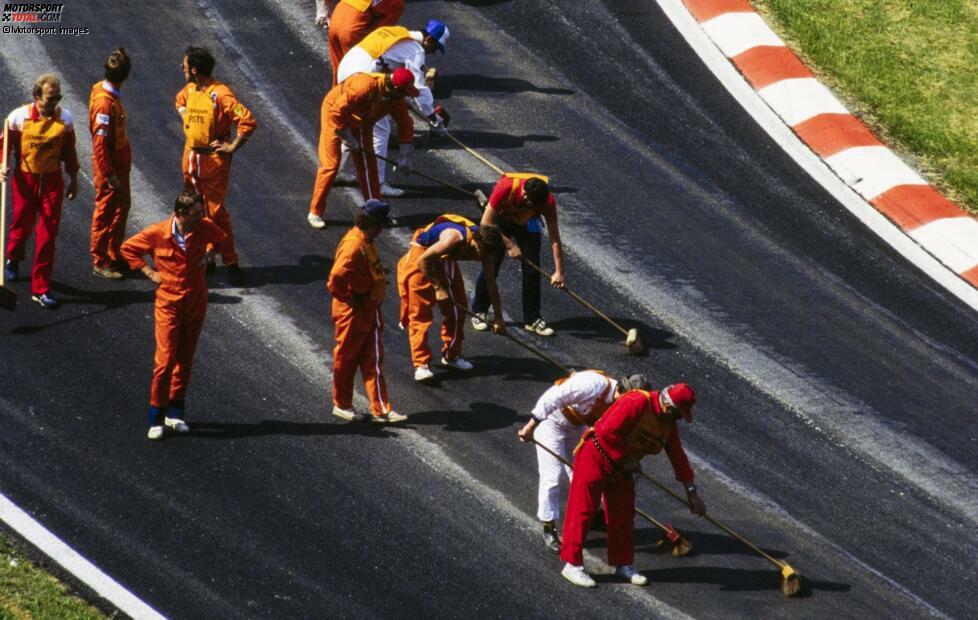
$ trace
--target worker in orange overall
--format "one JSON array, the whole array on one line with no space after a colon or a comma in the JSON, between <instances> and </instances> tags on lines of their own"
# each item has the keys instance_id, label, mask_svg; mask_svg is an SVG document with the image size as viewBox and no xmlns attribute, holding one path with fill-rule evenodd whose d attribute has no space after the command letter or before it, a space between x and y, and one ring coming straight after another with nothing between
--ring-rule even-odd
<instances>
[{"instance_id":1,"label":"worker in orange overall","mask_svg":"<svg viewBox=\"0 0 978 620\"><path fill-rule=\"evenodd\" d=\"M344 55L368 34L379 27L396 25L404 11L405 0L339 0L328 17L328 6L323 6L317 14L317 20L320 13L326 13L328 24L328 41L332 75L331 87L338 85L337 75L338 67Z\"/></svg>"},{"instance_id":2,"label":"worker in orange overall","mask_svg":"<svg viewBox=\"0 0 978 620\"><path fill-rule=\"evenodd\" d=\"M166 426L179 434L190 431L185 419L185 399L190 380L195 351L206 313L208 292L205 276L206 267L227 237L217 224L204 218L204 201L202 196L184 191L175 201L173 216L150 226L129 239L122 245L121 252L132 270L139 270L157 285L154 316L156 345L155 362L150 397L148 439L162 439ZM149 266L144 259L148 255L152 257L155 268Z\"/></svg>"},{"instance_id":3,"label":"worker in orange overall","mask_svg":"<svg viewBox=\"0 0 978 620\"><path fill-rule=\"evenodd\" d=\"M64 196L71 200L76 196L79 165L75 145L76 139L72 115L57 104L62 99L59 80L54 74L45 74L38 77L32 90L34 102L14 109L6 119L9 144L3 144L3 148L10 148L9 162L19 161L11 174L9 170L0 170L0 181L5 183L12 178L12 217L4 266L6 279L11 280L17 278L19 263L24 259L26 245L37 223L34 260L31 277L32 300L47 309L54 309L60 304L50 293L50 281L54 263L56 238L58 233ZM66 191L62 174L62 162L70 180Z\"/></svg>"},{"instance_id":4,"label":"worker in orange overall","mask_svg":"<svg viewBox=\"0 0 978 620\"><path fill-rule=\"evenodd\" d=\"M665 450L677 479L686 489L688 503L695 514L706 514L706 508L693 483L694 475L680 440L677 423L680 418L692 423L695 395L689 384L677 383L656 392L633 390L621 396L584 435L576 452L563 532L560 557L566 562L561 574L576 586L595 587L595 581L584 571L582 545L604 494L608 563L617 567L616 574L636 585L647 585L648 579L633 568L635 496L633 474L640 469L640 461L644 456Z\"/></svg>"},{"instance_id":5,"label":"worker in orange overall","mask_svg":"<svg viewBox=\"0 0 978 620\"><path fill-rule=\"evenodd\" d=\"M505 331L502 310L494 275L493 253L502 243L498 228L478 226L466 218L451 213L437 217L431 224L415 231L408 250L398 263L397 278L401 303L399 323L402 329L408 329L415 380L421 382L434 378L430 365L432 354L426 337L433 321L433 307L437 304L443 317L441 359L442 365L465 371L471 370L474 366L462 356L465 316L463 308L468 308L466 291L458 261L482 261L496 318L493 328L497 334Z\"/></svg>"},{"instance_id":6,"label":"worker in orange overall","mask_svg":"<svg viewBox=\"0 0 978 620\"><path fill-rule=\"evenodd\" d=\"M352 75L327 93L321 105L321 130L318 149L319 163L307 220L310 226L317 229L325 228L326 224L322 217L325 211L327 198L339 168L341 156L341 144L346 144L356 168L364 201L381 197L373 144L373 128L376 121L391 114L397 124L400 146L397 167L409 175L413 136L413 122L404 99L407 96L415 97L420 93L414 84L414 76L408 69L400 68L390 74L360 73Z\"/></svg>"},{"instance_id":7,"label":"worker in orange overall","mask_svg":"<svg viewBox=\"0 0 978 620\"><path fill-rule=\"evenodd\" d=\"M546 222L551 244L554 269L550 282L552 286L559 288L564 286L562 243L558 226L556 201L550 191L547 177L531 173L504 173L497 183L488 199L481 221L481 225L498 225L502 231L505 250L500 249L494 258L497 274L505 254L518 260L525 258L539 266L542 234L542 221ZM540 275L535 269L521 263L522 281L522 310L525 329L542 336L553 336L554 330L542 319ZM484 278L481 273L476 283L473 305L474 312L481 315L487 311L489 304ZM472 324L475 329L481 331L488 328L488 323L479 318L473 317Z\"/></svg>"},{"instance_id":8,"label":"worker in orange overall","mask_svg":"<svg viewBox=\"0 0 978 620\"><path fill-rule=\"evenodd\" d=\"M258 125L252 114L239 100L228 86L212 77L215 60L206 49L191 46L187 48L182 64L187 85L176 95L175 105L182 119L186 139L182 163L186 190L201 194L205 201L205 216L213 221L229 236L221 251L222 262L227 267L229 283L236 286L244 284L244 275L239 265L239 258L236 251L231 220L225 204L228 190L232 154L241 148ZM231 137L232 127L236 134Z\"/></svg>"},{"instance_id":9,"label":"worker in orange overall","mask_svg":"<svg viewBox=\"0 0 978 620\"><path fill-rule=\"evenodd\" d=\"M391 423L404 421L408 417L393 410L388 397L386 383L383 373L383 321L381 306L386 290L386 272L381 263L377 249L373 242L387 224L389 205L378 200L368 200L356 215L355 224L344 236L338 246L327 284L332 300L332 314L335 337L335 346L333 352L333 415L350 421L359 418L353 407L353 383L358 367L363 378L370 405L372 422Z\"/></svg>"},{"instance_id":10,"label":"worker in orange overall","mask_svg":"<svg viewBox=\"0 0 978 620\"><path fill-rule=\"evenodd\" d=\"M94 275L109 279L122 279L120 247L125 237L125 231L131 204L130 187L131 150L127 132L127 116L122 103L121 87L131 71L131 60L123 47L112 51L104 66L104 79L92 86L89 103L89 127L92 138L92 154L95 194L95 207L92 218L90 252L92 257Z\"/></svg>"}]
</instances>

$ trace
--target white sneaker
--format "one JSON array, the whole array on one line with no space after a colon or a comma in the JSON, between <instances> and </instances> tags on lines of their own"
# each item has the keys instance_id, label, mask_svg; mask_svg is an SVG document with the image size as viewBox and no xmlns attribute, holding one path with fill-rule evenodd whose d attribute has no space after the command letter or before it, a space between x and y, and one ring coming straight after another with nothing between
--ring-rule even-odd
<instances>
[{"instance_id":1,"label":"white sneaker","mask_svg":"<svg viewBox=\"0 0 978 620\"><path fill-rule=\"evenodd\" d=\"M471 319L471 324L474 329L478 331L485 331L489 329L490 325L488 322L477 316L473 315Z\"/></svg>"},{"instance_id":2,"label":"white sneaker","mask_svg":"<svg viewBox=\"0 0 978 620\"><path fill-rule=\"evenodd\" d=\"M165 426L173 430L178 433L188 433L190 429L184 420L177 418L173 418L165 417L164 422Z\"/></svg>"},{"instance_id":3,"label":"white sneaker","mask_svg":"<svg viewBox=\"0 0 978 620\"><path fill-rule=\"evenodd\" d=\"M307 221L310 226L315 229L322 229L326 228L326 223L321 216L317 215L311 212L307 216Z\"/></svg>"},{"instance_id":4,"label":"white sneaker","mask_svg":"<svg viewBox=\"0 0 978 620\"><path fill-rule=\"evenodd\" d=\"M432 379L434 375L428 365L423 365L415 367L414 377L415 381L422 382Z\"/></svg>"},{"instance_id":5,"label":"white sneaker","mask_svg":"<svg viewBox=\"0 0 978 620\"><path fill-rule=\"evenodd\" d=\"M561 572L562 576L573 584L580 587L592 588L596 587L596 583L585 571L583 567L566 563Z\"/></svg>"},{"instance_id":6,"label":"white sneaker","mask_svg":"<svg viewBox=\"0 0 978 620\"><path fill-rule=\"evenodd\" d=\"M346 420L351 421L357 419L358 415L354 410L342 408L334 405L332 412L333 415Z\"/></svg>"},{"instance_id":7,"label":"white sneaker","mask_svg":"<svg viewBox=\"0 0 978 620\"><path fill-rule=\"evenodd\" d=\"M158 440L163 438L164 432L164 427L160 425L161 426L151 426L148 431L147 435L148 439L153 440Z\"/></svg>"},{"instance_id":8,"label":"white sneaker","mask_svg":"<svg viewBox=\"0 0 978 620\"><path fill-rule=\"evenodd\" d=\"M539 318L531 324L524 326L526 330L530 331L538 335L548 337L554 335L554 330L546 324L542 318Z\"/></svg>"},{"instance_id":9,"label":"white sneaker","mask_svg":"<svg viewBox=\"0 0 978 620\"><path fill-rule=\"evenodd\" d=\"M441 365L451 367L463 371L470 371L475 367L463 357L460 355L453 360L449 360L444 357L441 358Z\"/></svg>"},{"instance_id":10,"label":"white sneaker","mask_svg":"<svg viewBox=\"0 0 978 620\"><path fill-rule=\"evenodd\" d=\"M386 414L380 415L372 415L371 418L372 422L385 424L402 422L407 420L408 416L392 411Z\"/></svg>"},{"instance_id":11,"label":"white sneaker","mask_svg":"<svg viewBox=\"0 0 978 620\"><path fill-rule=\"evenodd\" d=\"M648 584L648 578L637 571L635 569L632 565L621 565L616 568L616 574L630 581L633 585L644 586Z\"/></svg>"},{"instance_id":12,"label":"white sneaker","mask_svg":"<svg viewBox=\"0 0 978 620\"><path fill-rule=\"evenodd\" d=\"M402 189L393 187L385 183L381 185L380 189L382 197L399 197L404 196L406 192Z\"/></svg>"}]
</instances>

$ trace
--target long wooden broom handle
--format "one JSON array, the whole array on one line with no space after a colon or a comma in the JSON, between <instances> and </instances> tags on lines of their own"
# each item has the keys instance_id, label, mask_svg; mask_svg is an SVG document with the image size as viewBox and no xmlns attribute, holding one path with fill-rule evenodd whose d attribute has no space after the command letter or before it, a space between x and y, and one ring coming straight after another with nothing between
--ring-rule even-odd
<instances>
[{"instance_id":1,"label":"long wooden broom handle","mask_svg":"<svg viewBox=\"0 0 978 620\"><path fill-rule=\"evenodd\" d=\"M768 554L751 542L728 527L705 513L703 517L711 523L750 548L763 557L780 568L784 568L786 565ZM650 475L645 472L640 470L641 475L647 480L667 493L688 507L691 507L688 501Z\"/></svg>"},{"instance_id":2,"label":"long wooden broom handle","mask_svg":"<svg viewBox=\"0 0 978 620\"><path fill-rule=\"evenodd\" d=\"M574 372L569 368L561 364L548 355L530 345L511 335L507 332L503 332L502 335L526 350L559 368L568 374ZM464 306L453 300L451 300L453 304L467 315L482 320L486 320L485 318L477 315Z\"/></svg>"},{"instance_id":3,"label":"long wooden broom handle","mask_svg":"<svg viewBox=\"0 0 978 620\"><path fill-rule=\"evenodd\" d=\"M650 515L641 510L636 507L635 512L667 534L672 533L674 530L656 520ZM539 442L534 438L532 440L534 444L538 446L565 465L569 467L573 467L571 463L563 457Z\"/></svg>"},{"instance_id":4,"label":"long wooden broom handle","mask_svg":"<svg viewBox=\"0 0 978 620\"><path fill-rule=\"evenodd\" d=\"M616 328L624 335L628 336L628 330L612 319L600 310L584 299L578 294L565 285L562 289L570 295L577 301L605 320ZM525 257L521 257L522 261L541 274L549 278L553 276Z\"/></svg>"},{"instance_id":5,"label":"long wooden broom handle","mask_svg":"<svg viewBox=\"0 0 978 620\"><path fill-rule=\"evenodd\" d=\"M454 142L459 146L488 166L497 173L501 175L505 172L473 149L467 146L446 129L445 134ZM409 105L409 108L417 117L430 126L434 126L428 118L423 115L420 111Z\"/></svg>"}]
</instances>

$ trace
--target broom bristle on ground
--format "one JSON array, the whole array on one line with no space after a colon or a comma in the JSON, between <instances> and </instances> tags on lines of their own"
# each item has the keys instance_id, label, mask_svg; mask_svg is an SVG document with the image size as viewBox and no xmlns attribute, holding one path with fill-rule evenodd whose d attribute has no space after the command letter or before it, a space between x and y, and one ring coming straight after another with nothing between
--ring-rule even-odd
<instances>
[{"instance_id":1,"label":"broom bristle on ground","mask_svg":"<svg viewBox=\"0 0 978 620\"><path fill-rule=\"evenodd\" d=\"M780 586L782 593L786 596L794 596L800 591L801 585L800 575L789 568L790 572L786 573L786 571L782 570L781 582Z\"/></svg>"}]
</instances>

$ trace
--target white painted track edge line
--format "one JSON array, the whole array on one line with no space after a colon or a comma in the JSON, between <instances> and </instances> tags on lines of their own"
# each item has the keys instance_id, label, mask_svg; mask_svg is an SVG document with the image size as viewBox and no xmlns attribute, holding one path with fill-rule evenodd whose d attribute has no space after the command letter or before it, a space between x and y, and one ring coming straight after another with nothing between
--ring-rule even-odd
<instances>
[{"instance_id":1,"label":"white painted track edge line","mask_svg":"<svg viewBox=\"0 0 978 620\"><path fill-rule=\"evenodd\" d=\"M127 615L137 620L148 619L164 619L162 615L103 572L52 533L0 492L0 520L44 554L56 562L76 578Z\"/></svg>"},{"instance_id":2,"label":"white painted track edge line","mask_svg":"<svg viewBox=\"0 0 978 620\"><path fill-rule=\"evenodd\" d=\"M974 310L978 311L978 290L946 266L849 187L787 126L746 81L708 36L685 6L681 0L654 0L691 48L731 95L758 124L796 163L858 219L915 266L946 290Z\"/></svg>"}]
</instances>

